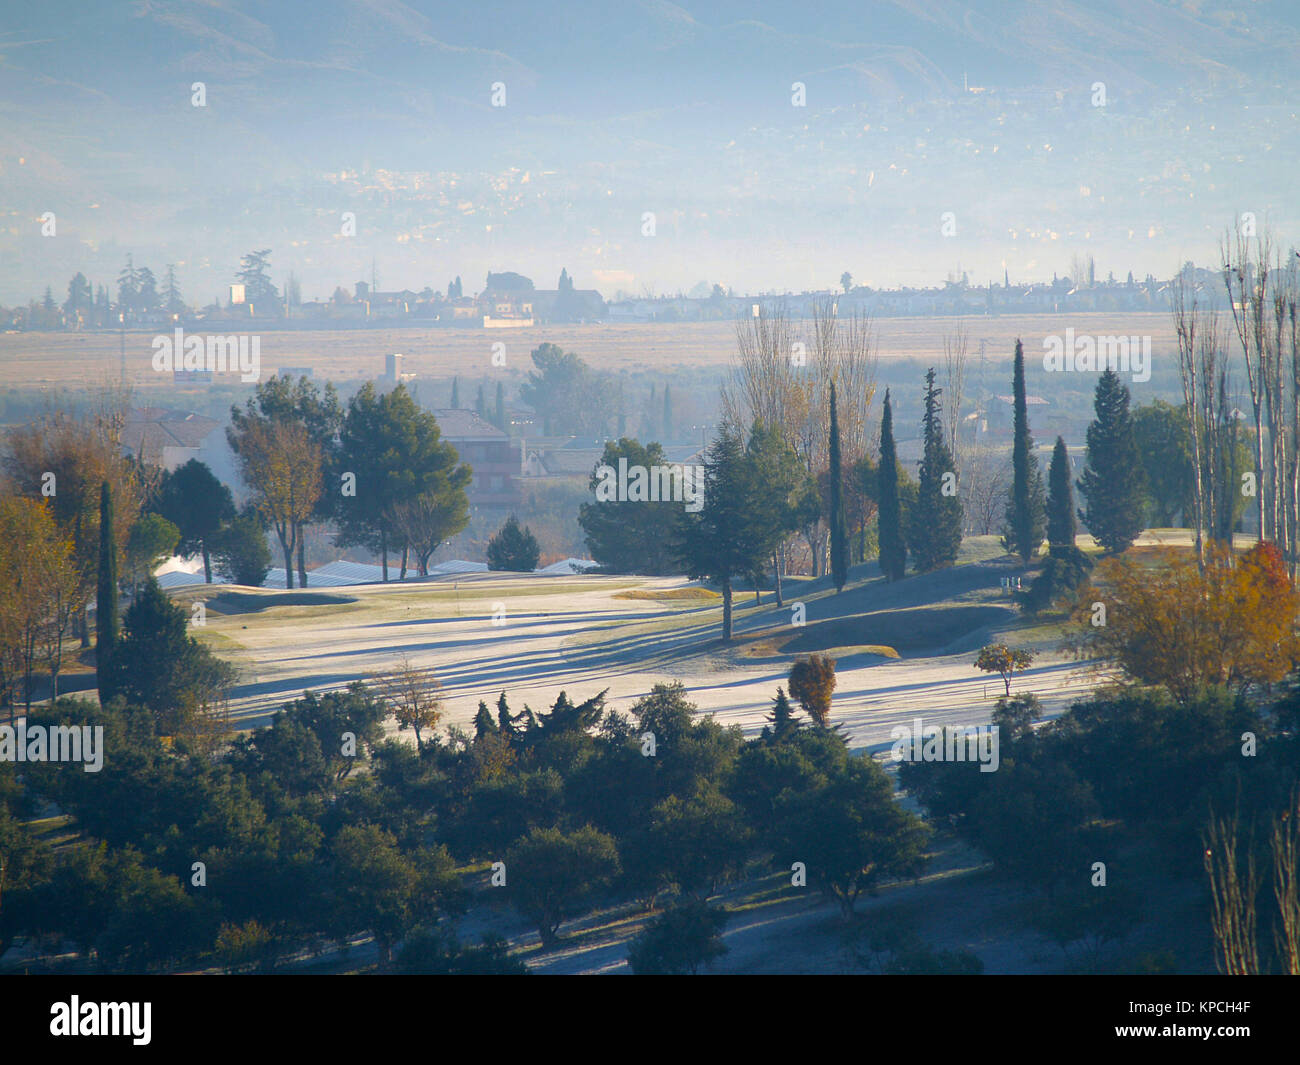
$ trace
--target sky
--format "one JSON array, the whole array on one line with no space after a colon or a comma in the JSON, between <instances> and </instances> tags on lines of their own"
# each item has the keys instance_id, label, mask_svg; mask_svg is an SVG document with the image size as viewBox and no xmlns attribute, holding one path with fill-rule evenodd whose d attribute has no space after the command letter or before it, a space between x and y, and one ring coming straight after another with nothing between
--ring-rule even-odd
<instances>
[{"instance_id":1,"label":"sky","mask_svg":"<svg viewBox=\"0 0 1300 1065\"><path fill-rule=\"evenodd\" d=\"M549 289L566 267L578 287L643 295L687 291L703 280L748 293L834 288L844 270L871 286L931 285L966 270L972 281L1039 280L1069 272L1073 255L1093 255L1098 274L1170 276L1185 259L1213 265L1221 232L1246 210L1271 223L1285 243L1300 241L1300 204L1296 197L1300 4L1153 0L799 3L401 3L390 0L314 0L308 3L3 0L0 26L0 303L24 302L50 286L60 301L74 272L110 286L129 255L158 274L174 263L185 298L199 305L224 295L244 252L268 247L277 284L293 271L307 300L377 274L380 288L443 289L454 275L476 293L490 270L518 270Z\"/></svg>"}]
</instances>

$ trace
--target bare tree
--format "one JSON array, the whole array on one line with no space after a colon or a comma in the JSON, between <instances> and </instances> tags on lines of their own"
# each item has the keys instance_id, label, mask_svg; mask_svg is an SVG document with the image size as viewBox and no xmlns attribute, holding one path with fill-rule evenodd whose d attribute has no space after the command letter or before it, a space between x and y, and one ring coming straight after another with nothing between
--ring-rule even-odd
<instances>
[{"instance_id":1,"label":"bare tree","mask_svg":"<svg viewBox=\"0 0 1300 1065\"><path fill-rule=\"evenodd\" d=\"M869 452L871 411L876 388L877 358L873 323L868 315L859 312L841 317L835 299L829 297L814 303L808 331L797 341L784 307L772 310L760 307L753 314L742 316L737 324L737 357L722 388L723 421L745 434L754 422L779 428L815 479L829 466L829 394L832 381L836 385L842 456L846 469ZM821 520L802 530L809 548L814 576L824 570L829 534ZM777 553L784 560L786 552L784 544Z\"/></svg>"},{"instance_id":2,"label":"bare tree","mask_svg":"<svg viewBox=\"0 0 1300 1065\"><path fill-rule=\"evenodd\" d=\"M800 451L811 475L818 478L829 466L829 397L832 384L836 386L841 455L846 469L868 453L871 413L876 387L877 359L874 325L869 315L859 311L841 318L837 301L828 296L813 303L808 342L811 372L802 378L805 422L793 443ZM803 531L812 553L814 576L823 573L829 547L829 528L821 521Z\"/></svg>"},{"instance_id":3,"label":"bare tree","mask_svg":"<svg viewBox=\"0 0 1300 1065\"><path fill-rule=\"evenodd\" d=\"M1245 362L1254 416L1257 517L1261 539L1276 539L1276 464L1265 458L1265 434L1274 435L1272 416L1275 406L1271 398L1270 384L1275 378L1267 319L1272 241L1267 228L1256 239L1253 255L1249 237L1239 224L1227 232L1221 242L1224 278L1230 310Z\"/></svg>"},{"instance_id":4,"label":"bare tree","mask_svg":"<svg viewBox=\"0 0 1300 1065\"><path fill-rule=\"evenodd\" d=\"M1195 544L1199 566L1204 567L1204 549L1203 532L1206 512L1203 470L1201 427L1202 420L1198 408L1198 399L1203 389L1198 390L1200 363L1204 348L1197 345L1197 330L1202 324L1204 314L1198 303L1193 281L1186 272L1180 272L1171 285L1171 306L1178 347L1179 369L1184 398L1184 409L1188 422L1193 451Z\"/></svg>"},{"instance_id":5,"label":"bare tree","mask_svg":"<svg viewBox=\"0 0 1300 1065\"><path fill-rule=\"evenodd\" d=\"M963 511L967 525L966 531L971 535L990 535L999 531L1004 520L1006 499L1012 480L1009 450L985 446L973 448L967 461L968 474L963 492Z\"/></svg>"},{"instance_id":6,"label":"bare tree","mask_svg":"<svg viewBox=\"0 0 1300 1065\"><path fill-rule=\"evenodd\" d=\"M1226 975L1251 975L1260 973L1256 935L1256 900L1258 880L1251 838L1240 839L1239 817L1235 812L1232 818L1211 815L1204 834L1204 864L1210 881L1216 965ZM1238 859L1238 844L1245 850L1245 862Z\"/></svg>"},{"instance_id":7,"label":"bare tree","mask_svg":"<svg viewBox=\"0 0 1300 1065\"><path fill-rule=\"evenodd\" d=\"M380 699L390 707L401 729L411 728L415 732L417 751L423 748L422 735L425 730L433 732L443 714L443 690L433 668L414 666L407 655L402 655L393 669L374 678L373 688Z\"/></svg>"},{"instance_id":8,"label":"bare tree","mask_svg":"<svg viewBox=\"0 0 1300 1065\"><path fill-rule=\"evenodd\" d=\"M796 439L795 431L807 417L803 407L802 364L797 358L787 314L783 307L774 310L758 307L755 314L742 316L737 323L737 356L722 387L721 400L723 420L741 434L747 433L755 420L768 427L781 427L792 442Z\"/></svg>"},{"instance_id":9,"label":"bare tree","mask_svg":"<svg viewBox=\"0 0 1300 1065\"><path fill-rule=\"evenodd\" d=\"M1285 972L1290 975L1300 975L1300 789L1292 789L1288 810L1273 820L1271 839L1273 859L1273 884L1279 919L1274 929L1275 946Z\"/></svg>"}]
</instances>

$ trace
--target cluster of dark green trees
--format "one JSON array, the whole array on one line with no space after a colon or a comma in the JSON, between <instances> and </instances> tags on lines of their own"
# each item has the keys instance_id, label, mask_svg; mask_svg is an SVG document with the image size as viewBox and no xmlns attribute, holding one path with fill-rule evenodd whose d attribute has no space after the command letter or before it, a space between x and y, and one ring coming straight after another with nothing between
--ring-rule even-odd
<instances>
[{"instance_id":1,"label":"cluster of dark green trees","mask_svg":"<svg viewBox=\"0 0 1300 1065\"><path fill-rule=\"evenodd\" d=\"M737 581L757 588L771 572L778 606L782 604L780 551L793 534L825 517L829 530L830 576L838 592L847 584L850 563L866 559L868 533L878 532L880 566L890 580L903 576L909 554L918 573L953 564L961 544L962 511L953 460L943 427L933 368L926 377L923 460L915 483L897 461L890 398L886 392L882 422L879 466L864 458L848 468L843 464L835 385L829 393L829 467L823 478L814 479L782 432L755 420L746 438L735 426L724 425L704 456L701 507L683 507L682 502L617 500L583 503L578 516L594 559L609 571L654 574L682 573L719 584L723 598L723 639L732 637L732 598ZM589 484L596 494L601 466L652 469L666 465L661 445L624 438L608 444Z\"/></svg>"},{"instance_id":2,"label":"cluster of dark green trees","mask_svg":"<svg viewBox=\"0 0 1300 1065\"><path fill-rule=\"evenodd\" d=\"M1236 856L1243 878L1247 861L1271 869L1264 828L1273 812L1295 807L1292 791L1300 777L1300 701L1293 689L1263 706L1213 687L1180 702L1160 688L1088 697L1054 720L1031 727L1042 711L1032 694L1000 700L993 717L1000 730L1000 766L996 773L980 773L973 749L969 761L903 763L901 784L926 807L933 825L951 830L989 856L1000 873L1033 889L1035 900L1026 909L1036 926L1067 951L1094 950L1122 939L1151 908L1150 898L1179 898L1182 884L1191 885L1191 903L1178 921L1185 927L1189 918L1199 926L1178 947L1189 965L1204 966L1210 940L1204 893L1205 833L1214 815L1231 815L1243 830ZM1262 941L1271 935L1271 892L1261 884L1258 901ZM1288 964L1270 948L1266 952L1284 972ZM1096 862L1104 863L1104 884L1099 880ZM1245 825L1259 829L1247 838Z\"/></svg>"},{"instance_id":3,"label":"cluster of dark green trees","mask_svg":"<svg viewBox=\"0 0 1300 1065\"><path fill-rule=\"evenodd\" d=\"M917 483L913 488L897 459L890 394L887 389L881 423L878 525L881 569L887 580L898 580L904 576L909 556L916 572L925 573L954 564L961 544L962 511L954 460L943 428L939 400L942 390L936 387L933 367L927 373L923 404L923 454Z\"/></svg>"},{"instance_id":4,"label":"cluster of dark green trees","mask_svg":"<svg viewBox=\"0 0 1300 1065\"><path fill-rule=\"evenodd\" d=\"M632 962L639 971L692 971L718 954L722 915L706 901L720 883L738 874L790 876L800 862L809 887L836 899L848 914L857 896L887 878L914 876L923 862L927 832L895 799L888 775L870 758L853 757L838 731L802 721L782 694L764 735L752 740L697 714L680 684L661 684L624 714L605 709L603 693L576 704L563 693L547 711L512 710L503 693L494 711L481 704L472 735L455 730L419 749L383 735L387 706L359 682L342 692L304 694L263 727L228 744L200 745L183 736L164 742L165 713L118 697L103 707L69 698L33 712L32 723L95 724L105 727L104 768L93 775L76 766L0 764L0 866L7 871L0 903L0 955L18 938L46 952L76 951L110 972L205 967L272 969L290 959L368 935L376 944L381 968L447 972L518 970L497 941L470 948L459 943L456 919L470 906L512 905L550 946L564 924L595 906L676 903L634 944ZM66 842L55 847L26 820L49 800L70 817Z\"/></svg>"}]
</instances>

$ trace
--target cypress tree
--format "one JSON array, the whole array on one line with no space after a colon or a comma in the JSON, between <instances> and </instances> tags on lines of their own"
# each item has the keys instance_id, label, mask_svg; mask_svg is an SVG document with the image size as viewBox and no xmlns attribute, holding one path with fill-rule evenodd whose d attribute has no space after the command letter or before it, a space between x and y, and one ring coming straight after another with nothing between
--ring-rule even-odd
<instances>
[{"instance_id":1,"label":"cypress tree","mask_svg":"<svg viewBox=\"0 0 1300 1065\"><path fill-rule=\"evenodd\" d=\"M100 511L100 534L96 607L97 648L96 652L97 678L101 702L108 702L112 697L109 663L119 638L119 629L117 588L118 580L116 547L114 533L114 508L111 489L107 481L101 484Z\"/></svg>"},{"instance_id":2,"label":"cypress tree","mask_svg":"<svg viewBox=\"0 0 1300 1065\"><path fill-rule=\"evenodd\" d=\"M880 463L878 477L878 533L880 566L887 580L894 581L904 577L906 561L906 546L902 530L896 449L892 429L892 415L889 390L887 389L883 406L880 442Z\"/></svg>"},{"instance_id":3,"label":"cypress tree","mask_svg":"<svg viewBox=\"0 0 1300 1065\"><path fill-rule=\"evenodd\" d=\"M837 592L842 591L847 579L848 559L848 545L847 524L842 487L842 465L835 385L832 381L830 393L829 484L831 573Z\"/></svg>"},{"instance_id":4,"label":"cypress tree","mask_svg":"<svg viewBox=\"0 0 1300 1065\"><path fill-rule=\"evenodd\" d=\"M945 474L953 474L953 462L943 431L939 408L939 397L942 390L934 386L935 371L931 367L926 376L923 424L924 454L920 471L918 494L915 513L909 516L908 527L909 548L916 572L926 572L952 565L961 545L962 507L958 495L945 493Z\"/></svg>"},{"instance_id":5,"label":"cypress tree","mask_svg":"<svg viewBox=\"0 0 1300 1065\"><path fill-rule=\"evenodd\" d=\"M1006 529L1003 539L1008 550L1019 555L1027 564L1037 551L1043 539L1045 520L1041 476L1037 461L1032 449L1033 443L1028 422L1023 349L1021 341L1016 339L1013 382L1014 409L1013 483L1006 515Z\"/></svg>"},{"instance_id":6,"label":"cypress tree","mask_svg":"<svg viewBox=\"0 0 1300 1065\"><path fill-rule=\"evenodd\" d=\"M485 396L483 386L479 385L477 391L475 403L475 413L480 419L487 420Z\"/></svg>"},{"instance_id":7,"label":"cypress tree","mask_svg":"<svg viewBox=\"0 0 1300 1065\"><path fill-rule=\"evenodd\" d=\"M1087 464L1078 485L1088 506L1078 514L1088 530L1108 552L1119 553L1127 549L1142 530L1143 485L1128 388L1122 384L1117 373L1108 367L1098 382L1094 403L1096 417L1087 429Z\"/></svg>"},{"instance_id":8,"label":"cypress tree","mask_svg":"<svg viewBox=\"0 0 1300 1065\"><path fill-rule=\"evenodd\" d=\"M498 382L496 386L495 409L495 414L496 426L504 432L508 433L508 429L505 409L503 383Z\"/></svg>"},{"instance_id":9,"label":"cypress tree","mask_svg":"<svg viewBox=\"0 0 1300 1065\"><path fill-rule=\"evenodd\" d=\"M670 386L666 383L664 392L662 436L663 436L665 443L671 435L672 429L672 410L670 390Z\"/></svg>"},{"instance_id":10,"label":"cypress tree","mask_svg":"<svg viewBox=\"0 0 1300 1065\"><path fill-rule=\"evenodd\" d=\"M1063 437L1057 436L1049 469L1048 520L1048 540L1051 547L1075 547L1076 526L1067 450Z\"/></svg>"},{"instance_id":11,"label":"cypress tree","mask_svg":"<svg viewBox=\"0 0 1300 1065\"><path fill-rule=\"evenodd\" d=\"M458 381L458 377L454 376L453 380L450 404L451 409L459 409L460 405Z\"/></svg>"}]
</instances>

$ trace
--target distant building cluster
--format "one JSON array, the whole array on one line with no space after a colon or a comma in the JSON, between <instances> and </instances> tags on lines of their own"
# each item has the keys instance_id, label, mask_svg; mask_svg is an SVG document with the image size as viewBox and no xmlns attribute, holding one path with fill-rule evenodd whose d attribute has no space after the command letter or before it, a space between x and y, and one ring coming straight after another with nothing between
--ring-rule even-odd
<instances>
[{"instance_id":1,"label":"distant building cluster","mask_svg":"<svg viewBox=\"0 0 1300 1065\"><path fill-rule=\"evenodd\" d=\"M261 328L347 328L402 324L471 327L492 330L562 323L613 322L662 323L734 320L739 316L782 309L792 318L808 318L816 305L833 299L842 315L860 312L877 317L975 317L1005 314L1155 311L1167 310L1169 281L1148 276L1143 280L1094 279L1090 263L1081 280L1055 277L1050 281L1015 283L1005 274L1002 283L971 284L965 274L935 287L884 289L850 285L847 290L736 295L715 284L711 294L631 297L620 292L608 302L596 289L578 289L564 270L555 289L536 289L532 280L515 272L489 273L483 291L467 297L458 277L443 292L432 289L380 291L372 282L356 281L350 290L338 287L330 298L301 302L292 276L284 296L262 278L263 298L252 299L245 284L230 284L226 302L196 309L148 289L148 299L129 291L113 303L104 285L94 290L80 273L69 286L69 300L60 306L48 289L43 301L32 300L26 307L0 308L0 326L29 332L104 328L166 328L177 324L213 328L256 321ZM1217 295L1223 287L1219 273L1186 265L1196 289Z\"/></svg>"}]
</instances>

